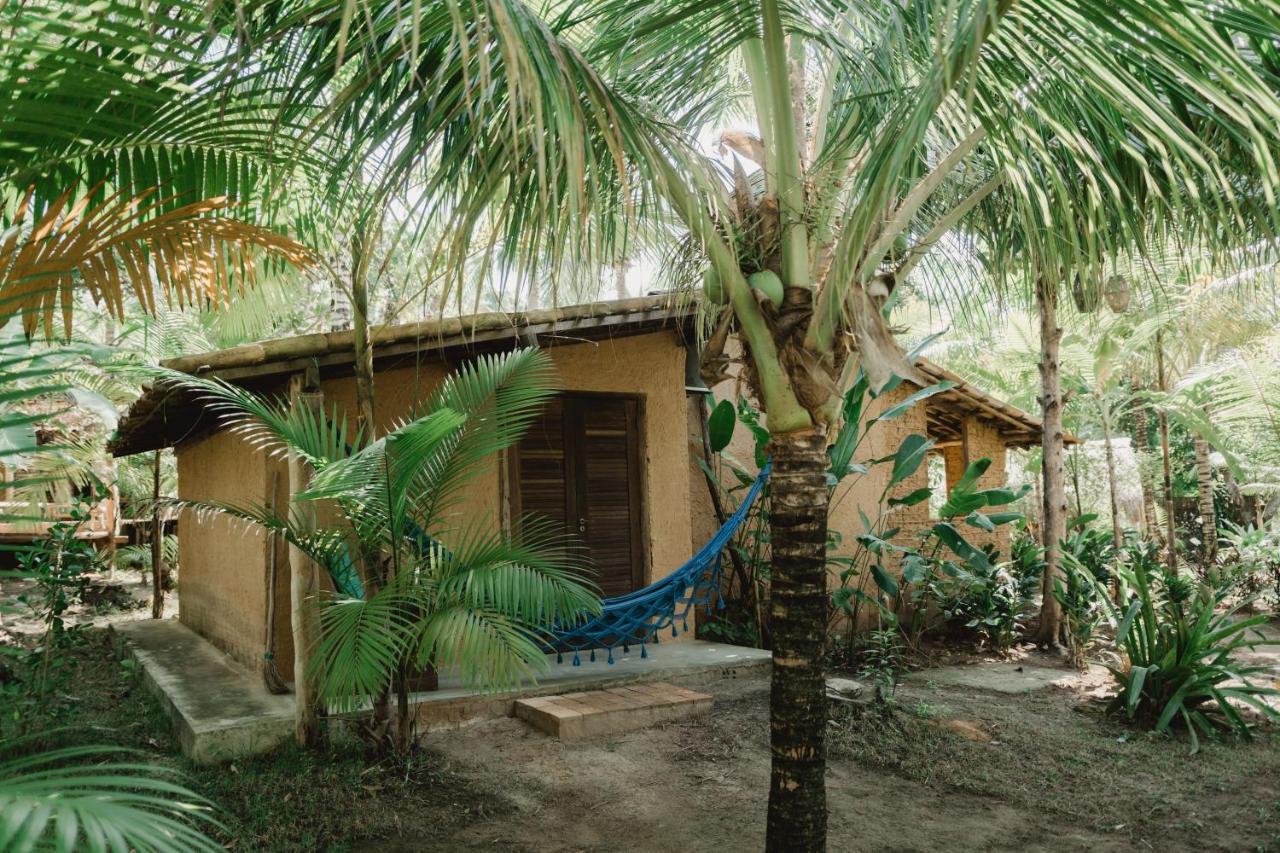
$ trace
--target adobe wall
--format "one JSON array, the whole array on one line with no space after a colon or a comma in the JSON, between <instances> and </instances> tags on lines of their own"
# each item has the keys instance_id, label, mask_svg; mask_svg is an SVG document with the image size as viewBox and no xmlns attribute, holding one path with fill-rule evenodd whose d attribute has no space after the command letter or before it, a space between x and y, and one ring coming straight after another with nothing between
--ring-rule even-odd
<instances>
[{"instance_id":1,"label":"adobe wall","mask_svg":"<svg viewBox=\"0 0 1280 853\"><path fill-rule=\"evenodd\" d=\"M947 472L948 488L961 476L968 464L985 457L991 459L991 465L977 483L979 489L1001 488L1008 485L1007 470L1007 450L997 430L986 422L975 418L968 418L965 423L965 441L948 449L954 459L948 457ZM1000 553L1001 559L1008 559L1010 544L1010 526L998 526L993 534L965 524L963 528L966 538L978 548L991 543ZM994 512L1007 510L1008 506L990 510Z\"/></svg>"},{"instance_id":2,"label":"adobe wall","mask_svg":"<svg viewBox=\"0 0 1280 853\"><path fill-rule=\"evenodd\" d=\"M672 331L664 331L603 341L548 346L563 391L628 393L640 397L641 491L647 584L680 567L691 555L690 483L686 447L688 432L684 387L684 346ZM182 525L180 619L246 664L259 665L265 624L265 584L267 549L261 532L228 534L226 519L210 518L207 523ZM265 457L224 432L177 447L180 494L260 503L268 488L270 464ZM432 362L378 371L375 380L375 417L379 430L389 430L406 417L416 402L429 394L454 365ZM495 456L465 485L459 502L451 511L453 524L507 521L505 460ZM292 645L289 627L289 578L286 548L277 550L275 637L276 664L287 679L292 677ZM335 404L354 421L355 380L338 378L322 382L326 411ZM282 476L281 502L287 494L287 476Z\"/></svg>"},{"instance_id":3,"label":"adobe wall","mask_svg":"<svg viewBox=\"0 0 1280 853\"><path fill-rule=\"evenodd\" d=\"M216 513L203 514L196 520L191 510L184 510L179 525L179 620L243 663L256 667L261 658L266 610L266 538L261 530ZM178 494L183 500L215 501L244 505L261 505L268 486L268 461L266 455L249 447L243 439L229 432L220 432L182 444L177 451Z\"/></svg>"}]
</instances>

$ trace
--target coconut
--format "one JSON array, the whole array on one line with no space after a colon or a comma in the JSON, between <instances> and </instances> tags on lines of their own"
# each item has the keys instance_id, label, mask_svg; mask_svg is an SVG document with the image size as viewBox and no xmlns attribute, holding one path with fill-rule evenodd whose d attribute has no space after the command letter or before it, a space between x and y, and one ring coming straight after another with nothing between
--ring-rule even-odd
<instances>
[{"instance_id":1,"label":"coconut","mask_svg":"<svg viewBox=\"0 0 1280 853\"><path fill-rule=\"evenodd\" d=\"M727 293L723 287L718 273L715 268L709 266L703 273L703 292L706 298L714 304L725 305L728 301Z\"/></svg>"},{"instance_id":2,"label":"coconut","mask_svg":"<svg viewBox=\"0 0 1280 853\"><path fill-rule=\"evenodd\" d=\"M1116 274L1111 276L1106 285L1105 298L1113 313L1122 314L1128 310L1130 299L1130 286L1127 278L1121 274Z\"/></svg>"},{"instance_id":3,"label":"coconut","mask_svg":"<svg viewBox=\"0 0 1280 853\"><path fill-rule=\"evenodd\" d=\"M784 291L782 282L777 274L770 270L762 270L749 275L748 282L750 287L761 292L772 303L775 308L780 307L783 301Z\"/></svg>"}]
</instances>

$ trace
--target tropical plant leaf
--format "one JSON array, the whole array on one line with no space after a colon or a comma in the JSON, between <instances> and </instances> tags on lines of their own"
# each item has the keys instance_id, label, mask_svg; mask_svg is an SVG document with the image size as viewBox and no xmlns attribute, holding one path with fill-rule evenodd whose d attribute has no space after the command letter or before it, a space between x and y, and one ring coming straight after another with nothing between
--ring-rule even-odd
<instances>
[{"instance_id":1,"label":"tropical plant leaf","mask_svg":"<svg viewBox=\"0 0 1280 853\"><path fill-rule=\"evenodd\" d=\"M713 409L708 419L708 436L711 450L718 453L726 448L731 442L737 419L734 404L728 400L722 400Z\"/></svg>"},{"instance_id":2,"label":"tropical plant leaf","mask_svg":"<svg viewBox=\"0 0 1280 853\"><path fill-rule=\"evenodd\" d=\"M120 760L131 754L127 749L101 746L64 748L18 755L10 744L5 750L11 754L0 761L0 848L16 852L52 850L68 853L83 850L99 851L128 849L156 853L173 850L216 851L224 849L205 833L221 826L214 817L213 804L177 783L175 772L150 764Z\"/></svg>"},{"instance_id":3,"label":"tropical plant leaf","mask_svg":"<svg viewBox=\"0 0 1280 853\"><path fill-rule=\"evenodd\" d=\"M907 436L899 446L893 457L893 462L890 476L886 492L916 473L925 459L934 442L922 435L913 433Z\"/></svg>"},{"instance_id":4,"label":"tropical plant leaf","mask_svg":"<svg viewBox=\"0 0 1280 853\"><path fill-rule=\"evenodd\" d=\"M311 253L301 244L265 228L220 215L232 206L227 198L207 199L164 211L152 198L154 189L132 197L116 192L93 204L103 187L95 186L77 198L70 187L37 219L29 215L34 187L20 203L6 234L0 235L0 325L19 315L28 338L42 325L46 338L53 338L54 314L60 311L64 335L70 336L76 281L117 320L125 319L124 295L130 290L148 311L155 312L160 291L180 305L219 306L255 280L261 256L271 256L303 268L311 263Z\"/></svg>"}]
</instances>

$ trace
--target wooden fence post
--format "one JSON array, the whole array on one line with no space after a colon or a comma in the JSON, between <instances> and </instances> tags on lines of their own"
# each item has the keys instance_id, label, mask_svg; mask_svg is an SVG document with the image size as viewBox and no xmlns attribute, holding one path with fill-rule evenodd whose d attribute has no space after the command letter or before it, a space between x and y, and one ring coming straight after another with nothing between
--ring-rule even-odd
<instances>
[{"instance_id":1,"label":"wooden fence post","mask_svg":"<svg viewBox=\"0 0 1280 853\"><path fill-rule=\"evenodd\" d=\"M163 580L165 568L163 554L163 522L160 505L162 458L162 450L158 449L154 451L153 464L153 484L151 532L150 542L153 596L151 610L153 619L163 618L164 604L164 593ZM109 530L109 535L114 542L113 533Z\"/></svg>"}]
</instances>

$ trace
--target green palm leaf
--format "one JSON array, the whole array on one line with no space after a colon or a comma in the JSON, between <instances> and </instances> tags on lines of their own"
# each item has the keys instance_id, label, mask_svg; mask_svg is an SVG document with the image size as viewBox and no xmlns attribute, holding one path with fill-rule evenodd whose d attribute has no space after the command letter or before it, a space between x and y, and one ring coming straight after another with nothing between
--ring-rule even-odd
<instances>
[{"instance_id":1,"label":"green palm leaf","mask_svg":"<svg viewBox=\"0 0 1280 853\"><path fill-rule=\"evenodd\" d=\"M73 851L137 850L158 852L175 850L216 851L223 848L204 833L218 827L210 803L170 779L176 774L154 765L116 760L130 751L111 747L70 747L0 760L0 848L17 853L42 850Z\"/></svg>"}]
</instances>

